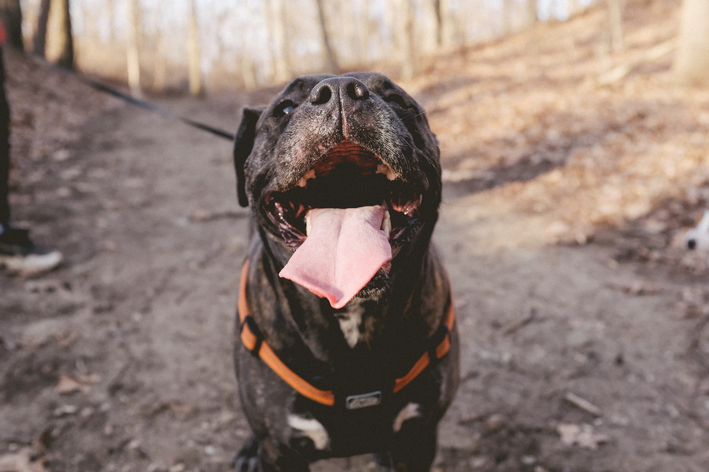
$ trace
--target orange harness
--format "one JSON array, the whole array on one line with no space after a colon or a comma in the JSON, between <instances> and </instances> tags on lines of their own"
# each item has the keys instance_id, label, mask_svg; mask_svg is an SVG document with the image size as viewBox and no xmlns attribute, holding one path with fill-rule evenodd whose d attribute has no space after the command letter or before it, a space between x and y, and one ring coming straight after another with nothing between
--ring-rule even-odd
<instances>
[{"instance_id":1,"label":"orange harness","mask_svg":"<svg viewBox=\"0 0 709 472\"><path fill-rule=\"evenodd\" d=\"M300 394L316 402L329 406L335 406L335 394L331 391L327 391L316 388L294 372L282 362L261 335L249 310L246 298L246 284L249 261L247 259L242 268L238 306L238 310L240 322L240 337L245 347L262 360L283 380ZM412 381L431 364L433 356L437 360L442 358L448 353L451 344L450 335L455 319L455 310L451 302L445 319L438 331L431 339L443 339L420 357L407 374L400 378L395 379L392 393L397 393ZM356 395L348 397L347 408L352 409L376 405L381 402L381 392L373 392L372 394ZM372 396L379 393L378 397Z\"/></svg>"}]
</instances>

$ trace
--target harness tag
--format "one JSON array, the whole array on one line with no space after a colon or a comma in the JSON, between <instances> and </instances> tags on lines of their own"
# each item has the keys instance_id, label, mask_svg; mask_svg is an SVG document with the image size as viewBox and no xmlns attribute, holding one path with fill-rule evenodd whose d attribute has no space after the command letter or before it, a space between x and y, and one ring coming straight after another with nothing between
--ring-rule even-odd
<instances>
[{"instance_id":1,"label":"harness tag","mask_svg":"<svg viewBox=\"0 0 709 472\"><path fill-rule=\"evenodd\" d=\"M345 400L345 407L350 410L370 407L379 405L382 401L382 395L381 391L377 391L368 393L348 396Z\"/></svg>"}]
</instances>

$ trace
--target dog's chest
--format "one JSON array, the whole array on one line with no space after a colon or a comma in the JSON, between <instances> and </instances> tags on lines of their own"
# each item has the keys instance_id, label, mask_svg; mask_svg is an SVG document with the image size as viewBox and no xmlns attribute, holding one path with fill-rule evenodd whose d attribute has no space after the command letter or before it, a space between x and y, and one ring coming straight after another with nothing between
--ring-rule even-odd
<instances>
[{"instance_id":1,"label":"dog's chest","mask_svg":"<svg viewBox=\"0 0 709 472\"><path fill-rule=\"evenodd\" d=\"M353 349L360 343L371 345L378 331L381 331L382 319L382 315L378 309L377 305L369 301L362 301L354 300L347 305L346 310L339 310L335 312L334 317L337 321L341 333L348 347Z\"/></svg>"}]
</instances>

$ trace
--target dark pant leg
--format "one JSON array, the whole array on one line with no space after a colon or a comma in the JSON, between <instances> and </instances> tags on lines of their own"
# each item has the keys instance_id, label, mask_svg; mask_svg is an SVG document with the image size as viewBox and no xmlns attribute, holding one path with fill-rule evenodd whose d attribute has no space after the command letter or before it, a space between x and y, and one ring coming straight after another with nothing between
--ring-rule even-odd
<instances>
[{"instance_id":1,"label":"dark pant leg","mask_svg":"<svg viewBox=\"0 0 709 472\"><path fill-rule=\"evenodd\" d=\"M5 224L9 223L10 217L10 211L8 199L9 187L10 147L9 139L10 135L10 113L5 91L5 73L2 54L2 48L0 48L0 224Z\"/></svg>"}]
</instances>

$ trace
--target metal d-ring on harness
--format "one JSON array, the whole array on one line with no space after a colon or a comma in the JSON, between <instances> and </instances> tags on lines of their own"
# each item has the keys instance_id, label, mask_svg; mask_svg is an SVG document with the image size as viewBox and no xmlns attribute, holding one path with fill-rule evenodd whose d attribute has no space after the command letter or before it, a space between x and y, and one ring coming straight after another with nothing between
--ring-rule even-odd
<instances>
[{"instance_id":1,"label":"metal d-ring on harness","mask_svg":"<svg viewBox=\"0 0 709 472\"><path fill-rule=\"evenodd\" d=\"M327 406L335 406L335 395L332 391L320 390L299 376L283 363L264 339L249 310L246 298L246 287L249 262L247 259L242 268L238 305L238 310L240 322L240 337L243 344L251 353L259 358L298 393L314 401ZM455 319L455 311L451 301L445 319L433 337L429 339L430 347L417 361L403 377L395 379L392 393L397 393L410 383L429 366L432 362L442 358L447 354L451 346L450 335ZM364 408L380 404L382 400L382 392L378 391L369 393L347 396L345 400L345 408L350 409Z\"/></svg>"}]
</instances>

